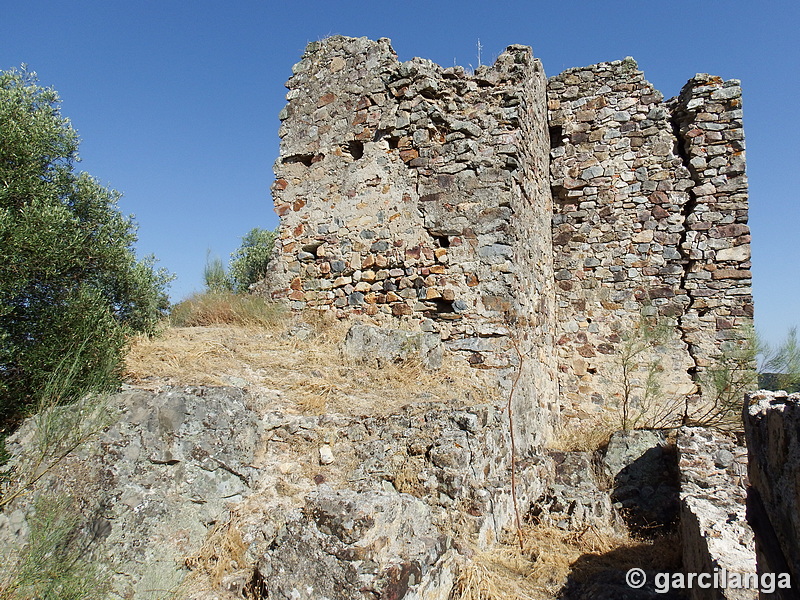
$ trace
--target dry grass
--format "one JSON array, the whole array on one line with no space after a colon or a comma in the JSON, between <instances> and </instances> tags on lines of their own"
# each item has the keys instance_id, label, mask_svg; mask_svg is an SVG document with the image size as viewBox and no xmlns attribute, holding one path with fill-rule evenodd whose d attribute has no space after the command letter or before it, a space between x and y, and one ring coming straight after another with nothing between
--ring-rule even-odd
<instances>
[{"instance_id":1,"label":"dry grass","mask_svg":"<svg viewBox=\"0 0 800 600\"><path fill-rule=\"evenodd\" d=\"M203 579L210 584L212 588L217 588L225 576L240 570L246 566L245 555L248 547L243 541L235 521L229 521L222 524L217 524L207 536L201 548L194 554L184 559L184 563L192 572L192 579Z\"/></svg>"},{"instance_id":2,"label":"dry grass","mask_svg":"<svg viewBox=\"0 0 800 600\"><path fill-rule=\"evenodd\" d=\"M606 446L612 434L620 428L612 416L605 412L585 419L574 419L560 428L549 445L551 449L569 452L578 451L592 452Z\"/></svg>"},{"instance_id":3,"label":"dry grass","mask_svg":"<svg viewBox=\"0 0 800 600\"><path fill-rule=\"evenodd\" d=\"M556 594L566 582L573 570L573 566L585 555L601 555L634 543L629 537L621 535L617 536L608 535L589 528L580 533L565 531L554 527L542 525L528 525L524 531L524 553L531 559L531 567L526 576L536 589L547 594Z\"/></svg>"},{"instance_id":4,"label":"dry grass","mask_svg":"<svg viewBox=\"0 0 800 600\"><path fill-rule=\"evenodd\" d=\"M209 291L202 293L196 293L173 307L170 316L170 323L175 326L240 325L244 326L271 327L279 325L286 318L286 310L282 305L268 301L258 296L237 294L230 292L218 292Z\"/></svg>"},{"instance_id":5,"label":"dry grass","mask_svg":"<svg viewBox=\"0 0 800 600\"><path fill-rule=\"evenodd\" d=\"M339 321L327 312L309 311L300 315L285 314L256 326L252 324L231 324L167 328L160 337L135 339L126 360L126 381L144 387L157 388L163 385L239 385L258 395L269 397L273 408L318 414L330 411L351 414L381 414L415 402L446 401L467 404L494 402L497 391L488 383L487 374L446 356L441 370L429 371L418 361L411 360L396 364L361 364L342 355L340 346L352 321Z\"/></svg>"},{"instance_id":6,"label":"dry grass","mask_svg":"<svg viewBox=\"0 0 800 600\"><path fill-rule=\"evenodd\" d=\"M531 568L531 561L522 556L517 548L496 548L474 554L460 566L459 574L454 587L453 600L540 600L545 596L526 578Z\"/></svg>"},{"instance_id":7,"label":"dry grass","mask_svg":"<svg viewBox=\"0 0 800 600\"><path fill-rule=\"evenodd\" d=\"M455 588L454 600L541 600L554 598L568 581L579 583L590 581L600 574L611 570L624 572L633 567L663 571L680 571L680 544L674 535L650 540L638 540L625 535L609 535L590 528L580 532L570 532L543 525L527 525L523 531L524 550L519 551L516 535L510 535L506 543L481 552L476 552L462 564Z\"/></svg>"},{"instance_id":8,"label":"dry grass","mask_svg":"<svg viewBox=\"0 0 800 600\"><path fill-rule=\"evenodd\" d=\"M399 465L394 471L394 477L392 482L396 490L400 493L407 493L419 497L423 496L424 490L420 482L419 476L424 466L424 460L420 457L408 457L403 464Z\"/></svg>"}]
</instances>

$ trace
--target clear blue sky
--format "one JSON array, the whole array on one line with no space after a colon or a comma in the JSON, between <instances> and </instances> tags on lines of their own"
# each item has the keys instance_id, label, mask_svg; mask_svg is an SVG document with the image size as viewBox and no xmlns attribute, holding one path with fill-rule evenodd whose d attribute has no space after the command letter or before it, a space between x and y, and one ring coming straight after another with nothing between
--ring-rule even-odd
<instances>
[{"instance_id":1,"label":"clear blue sky","mask_svg":"<svg viewBox=\"0 0 800 600\"><path fill-rule=\"evenodd\" d=\"M44 84L59 90L64 111L82 137L80 168L124 193L121 210L137 215L140 254L154 253L178 278L171 291L175 301L200 288L207 249L226 260L249 228L276 226L269 190L278 149L278 113L284 104L285 82L307 43L334 34L390 38L402 61L419 55L444 65L477 65L476 41L480 38L485 64L513 42L531 45L550 76L567 68L633 56L653 84L669 98L697 71L743 80L753 243L753 263L757 326L767 339L777 342L791 325L800 324L800 259L798 186L800 130L800 9L795 2L771 2L702 0L661 2L547 1L373 2L306 2L172 0L136 1L105 0L60 2L0 0L0 70L27 63Z\"/></svg>"}]
</instances>

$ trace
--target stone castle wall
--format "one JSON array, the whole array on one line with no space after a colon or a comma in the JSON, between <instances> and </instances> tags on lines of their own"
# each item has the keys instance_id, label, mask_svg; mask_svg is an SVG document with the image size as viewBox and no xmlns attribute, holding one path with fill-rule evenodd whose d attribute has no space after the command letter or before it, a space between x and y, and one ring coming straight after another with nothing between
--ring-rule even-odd
<instances>
[{"instance_id":1,"label":"stone castle wall","mask_svg":"<svg viewBox=\"0 0 800 600\"><path fill-rule=\"evenodd\" d=\"M634 344L643 316L657 316L671 327L667 342L637 360L642 366L655 361L664 369L664 393L675 398L692 394L724 342L742 337L737 328L752 318L747 199L739 83L699 74L686 85L678 98L665 103L631 58L567 71L550 79L548 87L549 124L551 135L551 173L554 199L553 236L558 315L557 347L562 401L579 411L589 397L598 407L621 401L623 379L618 357L620 344Z\"/></svg>"},{"instance_id":2,"label":"stone castle wall","mask_svg":"<svg viewBox=\"0 0 800 600\"><path fill-rule=\"evenodd\" d=\"M617 357L619 348L634 332L644 312L675 319L684 313L689 301L682 289L683 255L680 249L685 228L684 208L689 201L690 175L677 151L677 145L662 95L648 83L632 58L568 71L552 78L548 84L551 139L551 172L554 200L553 231L559 326L557 348L562 399L578 410L588 395L596 406L604 406L621 394L622 379ZM693 393L694 387L688 371L693 365L679 331L675 330L662 356L673 394Z\"/></svg>"},{"instance_id":3,"label":"stone castle wall","mask_svg":"<svg viewBox=\"0 0 800 600\"><path fill-rule=\"evenodd\" d=\"M750 482L747 497L747 518L754 531L758 573L787 573L791 575L792 590L778 590L774 596L762 596L782 599L797 598L798 580L800 576L800 470L800 394L788 394L784 391L774 392L762 390L747 395L743 412L744 426L749 454L748 471Z\"/></svg>"},{"instance_id":4,"label":"stone castle wall","mask_svg":"<svg viewBox=\"0 0 800 600\"><path fill-rule=\"evenodd\" d=\"M701 371L708 367L718 353L720 346L734 342L738 337L737 326L752 323L753 309L750 252L750 234L748 224L748 186L745 171L745 149L740 81L726 80L700 73L686 84L677 98L670 103L682 157L687 164L694 186L689 189L690 200L686 210L686 229L681 250L687 259L683 277L683 285L690 303L681 319L681 326L693 358Z\"/></svg>"},{"instance_id":5,"label":"stone castle wall","mask_svg":"<svg viewBox=\"0 0 800 600\"><path fill-rule=\"evenodd\" d=\"M278 255L271 278L274 297L286 297L296 308L313 307L369 316L380 322L405 320L440 334L448 348L478 368L497 370L499 385L508 388L520 355L526 357L519 380L520 436L524 448L538 443L550 419L541 416L555 407L556 388L555 361L552 355L554 307L548 164L544 72L527 47L511 46L493 65L468 75L459 67L444 69L420 58L400 64L388 41L336 37L310 46L287 85L289 103L282 115L281 148L273 189L276 209L281 218Z\"/></svg>"},{"instance_id":6,"label":"stone castle wall","mask_svg":"<svg viewBox=\"0 0 800 600\"><path fill-rule=\"evenodd\" d=\"M697 393L699 376L752 315L746 187L739 83L703 75L691 79L678 98L665 102L630 59L567 71L546 81L542 67L526 46L510 46L491 67L481 67L471 74L459 67L443 68L422 58L400 63L388 41L336 37L310 44L288 83L288 104L281 115L281 153L275 167L274 202L281 221L276 256L267 283L273 297L285 298L296 308L313 307L366 316L381 324L400 321L440 335L447 348L478 368L496 370L498 383L507 393L521 361L516 407L525 449L542 442L561 407L567 417L620 402L619 352L645 316L657 316L672 326L667 341L642 361L656 361L664 373L666 394L676 399Z\"/></svg>"}]
</instances>

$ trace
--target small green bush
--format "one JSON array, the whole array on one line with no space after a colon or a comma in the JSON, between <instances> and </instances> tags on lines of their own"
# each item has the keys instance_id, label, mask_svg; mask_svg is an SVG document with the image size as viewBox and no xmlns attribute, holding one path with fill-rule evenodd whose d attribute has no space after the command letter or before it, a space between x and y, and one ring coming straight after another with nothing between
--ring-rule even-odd
<instances>
[{"instance_id":1,"label":"small green bush","mask_svg":"<svg viewBox=\"0 0 800 600\"><path fill-rule=\"evenodd\" d=\"M242 245L232 256L230 263L230 278L234 289L241 293L247 292L252 284L256 283L265 277L268 265L272 257L275 239L275 232L259 228L254 228L243 237Z\"/></svg>"},{"instance_id":2,"label":"small green bush","mask_svg":"<svg viewBox=\"0 0 800 600\"><path fill-rule=\"evenodd\" d=\"M211 258L209 251L204 269L204 282L207 289L212 292L221 292L232 291L233 284L229 276L221 259L218 257Z\"/></svg>"},{"instance_id":3,"label":"small green bush","mask_svg":"<svg viewBox=\"0 0 800 600\"><path fill-rule=\"evenodd\" d=\"M723 430L737 431L742 428L741 414L745 393L756 388L758 379L756 367L758 355L764 347L758 338L753 327L749 325L738 329L733 339L727 340L720 345L720 353L699 378L703 398L708 401L690 415L691 423Z\"/></svg>"},{"instance_id":4,"label":"small green bush","mask_svg":"<svg viewBox=\"0 0 800 600\"><path fill-rule=\"evenodd\" d=\"M763 343L759 348L762 359L759 370L761 376L759 385L776 390L784 390L790 392L800 391L800 343L797 336L797 327L791 327L786 337L776 348Z\"/></svg>"},{"instance_id":5,"label":"small green bush","mask_svg":"<svg viewBox=\"0 0 800 600\"><path fill-rule=\"evenodd\" d=\"M78 508L71 499L49 495L37 497L30 523L30 533L27 545L22 549L15 564L0 574L0 600L103 600L109 591L108 574L92 555L93 540L81 530L81 516Z\"/></svg>"},{"instance_id":6,"label":"small green bush","mask_svg":"<svg viewBox=\"0 0 800 600\"><path fill-rule=\"evenodd\" d=\"M662 427L675 421L677 408L674 399L666 397L663 391L664 370L659 350L668 344L674 332L674 325L665 318L654 315L647 315L644 307L641 315L621 337L621 342L616 359L618 371L619 399L618 406L620 427L626 429Z\"/></svg>"},{"instance_id":7,"label":"small green bush","mask_svg":"<svg viewBox=\"0 0 800 600\"><path fill-rule=\"evenodd\" d=\"M116 358L107 357L107 363L96 366L87 380L82 372L85 367L80 357L89 344L85 342L80 344L73 356L63 358L40 392L33 419L33 436L13 467L0 467L0 511L22 496L37 491L38 495L27 515L30 532L26 546L16 549L6 548L0 572L0 600L104 600L108 591L108 563L94 552L96 541L81 509L82 503L68 496L53 493L36 486L42 477L61 468L66 457L95 437L114 420L113 412L108 409L107 396L100 394L84 396L85 392L105 388L106 374L117 367ZM75 381L84 378L77 392ZM0 461L11 458L6 454Z\"/></svg>"},{"instance_id":8,"label":"small green bush","mask_svg":"<svg viewBox=\"0 0 800 600\"><path fill-rule=\"evenodd\" d=\"M28 460L24 465L13 468L0 467L0 510L20 496L28 492L43 475L57 468L67 455L90 440L114 420L107 406L107 395L101 393L108 389L108 382L118 367L118 356L109 354L105 358L105 362L94 364L87 375L83 351L90 345L85 341L79 344L75 352L63 358L38 393L37 403L28 409L35 414L33 418L35 434L29 445ZM0 449L0 466L10 459L4 445Z\"/></svg>"}]
</instances>

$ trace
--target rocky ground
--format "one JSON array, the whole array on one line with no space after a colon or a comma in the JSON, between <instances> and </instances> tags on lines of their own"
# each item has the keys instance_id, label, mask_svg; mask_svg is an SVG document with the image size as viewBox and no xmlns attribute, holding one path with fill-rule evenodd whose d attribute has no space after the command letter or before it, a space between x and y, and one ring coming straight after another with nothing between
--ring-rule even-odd
<instances>
[{"instance_id":1,"label":"rocky ground","mask_svg":"<svg viewBox=\"0 0 800 600\"><path fill-rule=\"evenodd\" d=\"M50 554L93 569L99 598L226 600L246 598L383 599L451 599L655 597L652 587L636 592L624 585L624 571L638 565L650 573L680 569L681 554L676 527L681 508L678 450L698 442L682 433L634 432L614 435L602 452L546 450L515 458L516 508L511 492L511 447L505 406L491 389L481 388L481 371L461 368L435 352L435 343L407 332L348 328L300 319L269 330L212 327L171 329L158 339L139 341L130 352L126 389L100 402L55 410L27 422L8 442L13 472L0 522L0 543L10 558L6 578L30 559L24 549L41 536L44 513L57 506L68 534ZM713 469L723 480L738 451L732 446L719 465L694 462L694 469ZM443 360L440 370L432 372L426 366Z\"/></svg>"}]
</instances>

